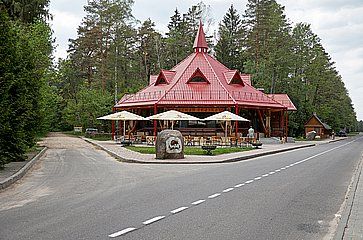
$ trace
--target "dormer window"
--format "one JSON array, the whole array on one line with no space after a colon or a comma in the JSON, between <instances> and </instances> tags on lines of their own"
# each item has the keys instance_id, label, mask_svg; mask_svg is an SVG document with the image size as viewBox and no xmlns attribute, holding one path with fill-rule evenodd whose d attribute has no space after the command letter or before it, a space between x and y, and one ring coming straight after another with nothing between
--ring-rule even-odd
<instances>
[{"instance_id":1,"label":"dormer window","mask_svg":"<svg viewBox=\"0 0 363 240\"><path fill-rule=\"evenodd\" d=\"M237 70L229 70L231 71L224 72L224 75L226 79L228 84L233 85L239 85L244 86L243 80L242 80L241 76Z\"/></svg>"},{"instance_id":2,"label":"dormer window","mask_svg":"<svg viewBox=\"0 0 363 240\"><path fill-rule=\"evenodd\" d=\"M160 78L158 82L158 84L167 84L166 80L164 78Z\"/></svg>"},{"instance_id":3,"label":"dormer window","mask_svg":"<svg viewBox=\"0 0 363 240\"><path fill-rule=\"evenodd\" d=\"M242 86L243 83L241 79L241 78L234 77L233 79L232 77L232 81L231 79L230 84L241 84Z\"/></svg>"},{"instance_id":4,"label":"dormer window","mask_svg":"<svg viewBox=\"0 0 363 240\"><path fill-rule=\"evenodd\" d=\"M209 82L202 72L201 72L199 68L196 69L196 70L187 82L188 83L209 83Z\"/></svg>"},{"instance_id":5,"label":"dormer window","mask_svg":"<svg viewBox=\"0 0 363 240\"><path fill-rule=\"evenodd\" d=\"M156 86L160 84L169 84L172 80L175 75L175 71L163 70L161 70L158 76L157 77L157 78L154 85Z\"/></svg>"}]
</instances>

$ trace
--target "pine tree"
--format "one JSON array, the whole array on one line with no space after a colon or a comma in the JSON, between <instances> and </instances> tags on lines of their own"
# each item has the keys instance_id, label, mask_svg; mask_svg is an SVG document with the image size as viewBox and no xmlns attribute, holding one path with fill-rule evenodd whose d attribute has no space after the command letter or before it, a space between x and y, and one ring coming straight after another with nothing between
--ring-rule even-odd
<instances>
[{"instance_id":1,"label":"pine tree","mask_svg":"<svg viewBox=\"0 0 363 240\"><path fill-rule=\"evenodd\" d=\"M89 87L95 87L100 86L103 91L106 91L114 70L109 67L110 58L113 58L114 54L112 46L115 42L116 36L118 29L127 26L130 21L133 21L133 17L131 11L132 0L92 0L84 7L87 14L78 30L78 35L77 39L71 41L69 52L71 53L71 58L74 62L82 71L83 75L86 79Z\"/></svg>"},{"instance_id":2,"label":"pine tree","mask_svg":"<svg viewBox=\"0 0 363 240\"><path fill-rule=\"evenodd\" d=\"M242 53L242 41L243 37L242 30L242 22L238 14L236 9L231 5L219 26L219 39L215 47L215 52L216 58L230 69L239 69L242 73L243 69L243 63L244 61Z\"/></svg>"},{"instance_id":3,"label":"pine tree","mask_svg":"<svg viewBox=\"0 0 363 240\"><path fill-rule=\"evenodd\" d=\"M249 72L254 74L253 81L257 86L268 89L270 93L281 92L285 92L286 81L290 71L292 41L290 35L291 27L284 14L284 9L281 5L277 4L275 0L249 0L248 2L243 21L244 30L246 34L246 40L243 47L246 51L247 59L246 68Z\"/></svg>"},{"instance_id":4,"label":"pine tree","mask_svg":"<svg viewBox=\"0 0 363 240\"><path fill-rule=\"evenodd\" d=\"M139 54L143 68L139 70L141 70L142 75L141 77L144 81L145 86L148 82L149 78L152 73L154 74L160 70L160 55L161 53L160 48L160 44L161 34L157 33L154 28L156 24L149 19L144 21L138 32L139 44Z\"/></svg>"}]
</instances>

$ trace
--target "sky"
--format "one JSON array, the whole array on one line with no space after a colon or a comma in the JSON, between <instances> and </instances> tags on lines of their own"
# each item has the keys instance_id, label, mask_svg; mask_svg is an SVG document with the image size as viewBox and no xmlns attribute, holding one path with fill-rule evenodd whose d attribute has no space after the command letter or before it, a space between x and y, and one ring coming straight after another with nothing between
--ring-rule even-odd
<instances>
[{"instance_id":1,"label":"sky","mask_svg":"<svg viewBox=\"0 0 363 240\"><path fill-rule=\"evenodd\" d=\"M357 116L358 120L363 120L363 0L277 0L278 3L285 7L285 14L291 23L305 22L311 24L312 31L321 38L322 44L333 60L337 69L342 77L353 103ZM68 39L77 37L77 28L85 15L83 8L88 0L50 0L50 11L53 15L53 20L51 23L54 33L56 44L55 59L67 57L66 51L68 47ZM137 20L143 21L149 18L156 23L156 29L162 33L166 32L168 23L176 8L182 13L186 13L190 6L197 4L201 0L135 0L133 8L133 14ZM211 10L211 16L214 20L214 24L208 30L210 35L217 28L224 15L232 3L241 16L246 8L247 0L202 0L205 4L210 6Z\"/></svg>"}]
</instances>

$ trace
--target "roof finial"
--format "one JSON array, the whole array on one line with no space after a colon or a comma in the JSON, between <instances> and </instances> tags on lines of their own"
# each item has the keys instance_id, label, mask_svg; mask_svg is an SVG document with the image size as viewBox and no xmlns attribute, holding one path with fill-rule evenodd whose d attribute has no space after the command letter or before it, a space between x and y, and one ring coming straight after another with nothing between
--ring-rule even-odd
<instances>
[{"instance_id":1,"label":"roof finial","mask_svg":"<svg viewBox=\"0 0 363 240\"><path fill-rule=\"evenodd\" d=\"M195 52L207 52L208 48L208 45L206 40L205 35L203 28L201 18L199 22L199 27L194 43L193 48Z\"/></svg>"}]
</instances>

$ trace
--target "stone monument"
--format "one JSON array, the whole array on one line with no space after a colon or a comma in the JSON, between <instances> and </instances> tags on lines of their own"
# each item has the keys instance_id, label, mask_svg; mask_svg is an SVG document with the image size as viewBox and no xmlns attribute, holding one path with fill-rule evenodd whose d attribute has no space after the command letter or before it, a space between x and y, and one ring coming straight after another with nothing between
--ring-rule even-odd
<instances>
[{"instance_id":1,"label":"stone monument","mask_svg":"<svg viewBox=\"0 0 363 240\"><path fill-rule=\"evenodd\" d=\"M184 157L184 143L182 135L179 131L175 130L164 130L159 133L158 133L155 147L156 149L156 159L183 159Z\"/></svg>"}]
</instances>

